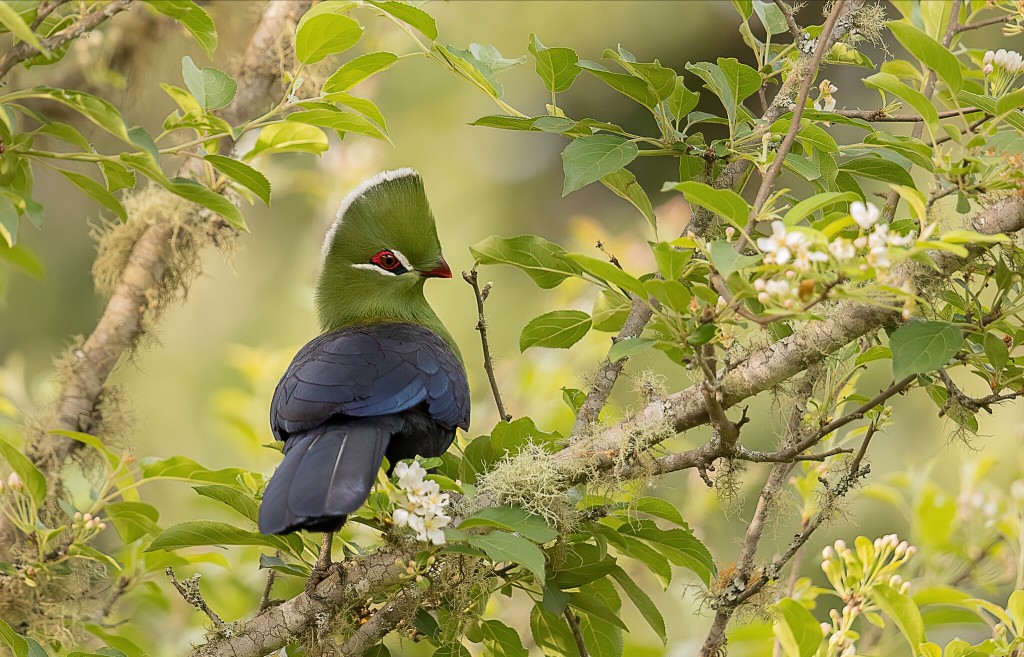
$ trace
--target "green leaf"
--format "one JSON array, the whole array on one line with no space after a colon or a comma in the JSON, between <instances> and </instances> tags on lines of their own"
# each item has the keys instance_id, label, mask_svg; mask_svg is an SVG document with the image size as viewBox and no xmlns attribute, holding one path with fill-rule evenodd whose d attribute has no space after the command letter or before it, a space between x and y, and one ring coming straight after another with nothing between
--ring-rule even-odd
<instances>
[{"instance_id":1,"label":"green leaf","mask_svg":"<svg viewBox=\"0 0 1024 657\"><path fill-rule=\"evenodd\" d=\"M896 76L889 73L880 72L863 79L863 83L867 86L885 91L900 98L910 104L920 115L932 130L937 129L939 121L938 113L931 101L920 92L899 80Z\"/></svg>"},{"instance_id":2,"label":"green leaf","mask_svg":"<svg viewBox=\"0 0 1024 657\"><path fill-rule=\"evenodd\" d=\"M232 158L212 154L205 156L205 160L209 162L222 173L245 188L257 195L269 207L271 188L270 183L262 173L250 166Z\"/></svg>"},{"instance_id":3,"label":"green leaf","mask_svg":"<svg viewBox=\"0 0 1024 657\"><path fill-rule=\"evenodd\" d=\"M569 598L569 605L587 614L592 617L600 619L628 632L628 628L617 615L615 610L611 609L604 600L599 597L579 592L572 592Z\"/></svg>"},{"instance_id":4,"label":"green leaf","mask_svg":"<svg viewBox=\"0 0 1024 657\"><path fill-rule=\"evenodd\" d=\"M632 173L623 168L603 176L599 180L615 194L631 203L647 220L655 231L657 230L657 221L653 207L649 198Z\"/></svg>"},{"instance_id":5,"label":"green leaf","mask_svg":"<svg viewBox=\"0 0 1024 657\"><path fill-rule=\"evenodd\" d=\"M634 337L617 340L612 346L608 353L607 357L609 361L616 362L624 358L627 358L647 350L659 341L655 339Z\"/></svg>"},{"instance_id":6,"label":"green leaf","mask_svg":"<svg viewBox=\"0 0 1024 657\"><path fill-rule=\"evenodd\" d=\"M616 135L600 134L576 138L562 151L562 158L565 177L562 196L566 195L623 168L637 157L639 150L635 143Z\"/></svg>"},{"instance_id":7,"label":"green leaf","mask_svg":"<svg viewBox=\"0 0 1024 657\"><path fill-rule=\"evenodd\" d=\"M386 120L379 108L372 102L366 99L356 97L344 92L333 92L325 96L324 100L344 105L353 109L362 114L378 125L386 135Z\"/></svg>"},{"instance_id":8,"label":"green leaf","mask_svg":"<svg viewBox=\"0 0 1024 657\"><path fill-rule=\"evenodd\" d=\"M658 96L642 78L633 75L617 73L609 71L603 66L595 62L587 60L579 60L578 65L617 91L649 108L654 108L659 102Z\"/></svg>"},{"instance_id":9,"label":"green leaf","mask_svg":"<svg viewBox=\"0 0 1024 657\"><path fill-rule=\"evenodd\" d=\"M390 143L390 139L383 133L381 129L362 116L358 114L323 108L297 112L289 115L286 120L305 124L334 129L341 133L351 132L364 135Z\"/></svg>"},{"instance_id":10,"label":"green leaf","mask_svg":"<svg viewBox=\"0 0 1024 657\"><path fill-rule=\"evenodd\" d=\"M542 650L544 655L552 657L579 657L579 652L572 634L563 616L556 615L544 609L538 603L532 610L530 616L530 626L535 642Z\"/></svg>"},{"instance_id":11,"label":"green leaf","mask_svg":"<svg viewBox=\"0 0 1024 657\"><path fill-rule=\"evenodd\" d=\"M679 511L674 505L663 499L655 497L642 497L636 500L634 507L636 511L656 516L670 521L677 525L689 530L689 526L683 519Z\"/></svg>"},{"instance_id":12,"label":"green leaf","mask_svg":"<svg viewBox=\"0 0 1024 657\"><path fill-rule=\"evenodd\" d=\"M111 211L123 222L127 221L127 215L123 206L119 200L102 185L85 175L70 171L64 170L59 171L64 176L85 194Z\"/></svg>"},{"instance_id":13,"label":"green leaf","mask_svg":"<svg viewBox=\"0 0 1024 657\"><path fill-rule=\"evenodd\" d=\"M778 611L773 628L773 632L776 638L782 646L786 657L810 657L815 654L823 639L823 635L820 624L810 612L798 602L790 598L784 598L775 604Z\"/></svg>"},{"instance_id":14,"label":"green leaf","mask_svg":"<svg viewBox=\"0 0 1024 657\"><path fill-rule=\"evenodd\" d=\"M262 129L253 148L242 159L249 160L261 153L301 152L318 154L328 150L328 142L326 134L319 128L306 124L286 121L269 125Z\"/></svg>"},{"instance_id":15,"label":"green leaf","mask_svg":"<svg viewBox=\"0 0 1024 657\"><path fill-rule=\"evenodd\" d=\"M560 310L546 313L531 320L523 329L518 343L522 352L531 347L568 348L580 340L591 329L591 318L587 313L576 310Z\"/></svg>"},{"instance_id":16,"label":"green leaf","mask_svg":"<svg viewBox=\"0 0 1024 657\"><path fill-rule=\"evenodd\" d=\"M1001 370L1005 366L1009 359L1009 350L1003 340L993 333L986 333L983 342L983 347L989 362L996 371Z\"/></svg>"},{"instance_id":17,"label":"green leaf","mask_svg":"<svg viewBox=\"0 0 1024 657\"><path fill-rule=\"evenodd\" d=\"M529 50L536 60L536 71L543 81L548 90L555 94L568 90L582 69L578 65L579 59L577 53L570 48L558 47L550 48L543 46L535 34L530 34Z\"/></svg>"},{"instance_id":18,"label":"green leaf","mask_svg":"<svg viewBox=\"0 0 1024 657\"><path fill-rule=\"evenodd\" d=\"M1001 115L997 108L997 102L993 99L989 97L976 94L965 91L961 91L957 96L957 101L964 105L972 105L980 109L987 114L994 116ZM1004 118L1007 123L1019 130L1024 131L1024 114L1020 111L1009 111Z\"/></svg>"},{"instance_id":19,"label":"green leaf","mask_svg":"<svg viewBox=\"0 0 1024 657\"><path fill-rule=\"evenodd\" d=\"M170 478L207 483L217 483L231 485L237 485L239 476L246 474L245 470L238 468L228 468L217 470L211 470L184 456L175 456L164 459L150 458L141 460L143 478Z\"/></svg>"},{"instance_id":20,"label":"green leaf","mask_svg":"<svg viewBox=\"0 0 1024 657\"><path fill-rule=\"evenodd\" d=\"M713 558L704 544L687 529L682 528L666 530L648 526L635 529L628 525L624 525L620 530L624 533L628 533L649 543L661 552L675 564L690 569L707 585L717 572Z\"/></svg>"},{"instance_id":21,"label":"green leaf","mask_svg":"<svg viewBox=\"0 0 1024 657\"><path fill-rule=\"evenodd\" d=\"M682 192L689 203L701 206L720 216L734 226L741 230L745 230L750 211L750 207L740 195L730 189L716 189L706 184L694 181L687 181L678 183L665 183L662 191L676 190Z\"/></svg>"},{"instance_id":22,"label":"green leaf","mask_svg":"<svg viewBox=\"0 0 1024 657\"><path fill-rule=\"evenodd\" d=\"M261 554L259 558L259 569L271 569L285 574L305 578L309 577L310 569L306 566L302 564L295 564L289 563L278 557L265 554Z\"/></svg>"},{"instance_id":23,"label":"green leaf","mask_svg":"<svg viewBox=\"0 0 1024 657\"><path fill-rule=\"evenodd\" d=\"M662 66L658 60L651 63L641 63L636 61L633 55L619 46L618 52L607 49L603 53L602 57L615 61L634 77L639 78L645 82L658 101L665 100L673 93L677 76L674 70Z\"/></svg>"},{"instance_id":24,"label":"green leaf","mask_svg":"<svg viewBox=\"0 0 1024 657\"><path fill-rule=\"evenodd\" d=\"M964 84L959 60L948 49L913 25L908 20L886 22L887 26L899 42L923 64L935 71L938 76L954 94L958 93Z\"/></svg>"},{"instance_id":25,"label":"green leaf","mask_svg":"<svg viewBox=\"0 0 1024 657\"><path fill-rule=\"evenodd\" d=\"M522 641L517 631L497 620L490 619L480 622L480 631L483 636L483 643L487 657L528 657L529 651L523 646Z\"/></svg>"},{"instance_id":26,"label":"green leaf","mask_svg":"<svg viewBox=\"0 0 1024 657\"><path fill-rule=\"evenodd\" d=\"M641 615L660 638L663 644L667 646L667 632L664 619L658 608L642 588L619 566L615 566L610 572L611 576L631 600Z\"/></svg>"},{"instance_id":27,"label":"green leaf","mask_svg":"<svg viewBox=\"0 0 1024 657\"><path fill-rule=\"evenodd\" d=\"M658 270L667 281L678 281L692 259L693 251L688 249L679 249L666 242L658 242L651 247L657 264Z\"/></svg>"},{"instance_id":28,"label":"green leaf","mask_svg":"<svg viewBox=\"0 0 1024 657\"><path fill-rule=\"evenodd\" d=\"M51 122L41 126L34 132L37 134L42 134L51 136L76 146L86 152L92 152L92 147L88 140L75 128L64 123L56 122Z\"/></svg>"},{"instance_id":29,"label":"green leaf","mask_svg":"<svg viewBox=\"0 0 1024 657\"><path fill-rule=\"evenodd\" d=\"M539 429L530 417L522 417L509 422L501 421L492 429L490 438L491 446L498 457L517 454L525 444L535 444L551 451L557 451L557 446L563 437L557 432L546 432Z\"/></svg>"},{"instance_id":30,"label":"green leaf","mask_svg":"<svg viewBox=\"0 0 1024 657\"><path fill-rule=\"evenodd\" d=\"M558 587L562 589L575 588L601 578L610 573L616 567L616 559L606 553L595 545L588 543L577 543L567 546L563 561L554 574L554 580Z\"/></svg>"},{"instance_id":31,"label":"green leaf","mask_svg":"<svg viewBox=\"0 0 1024 657\"><path fill-rule=\"evenodd\" d=\"M38 51L45 57L50 57L50 51L43 46L38 37L17 11L6 3L0 3L0 23L18 39L26 42Z\"/></svg>"},{"instance_id":32,"label":"green leaf","mask_svg":"<svg viewBox=\"0 0 1024 657\"><path fill-rule=\"evenodd\" d=\"M673 90L666 102L668 108L675 120L679 121L697 106L699 99L699 93L688 90L685 86L682 78L677 76L675 81Z\"/></svg>"},{"instance_id":33,"label":"green leaf","mask_svg":"<svg viewBox=\"0 0 1024 657\"><path fill-rule=\"evenodd\" d=\"M223 196L196 182L179 178L176 183L168 179L157 164L147 155L127 153L121 153L120 161L142 172L153 181L175 194L209 209L221 215L234 227L244 231L249 231L239 210L233 203Z\"/></svg>"},{"instance_id":34,"label":"green leaf","mask_svg":"<svg viewBox=\"0 0 1024 657\"><path fill-rule=\"evenodd\" d=\"M542 289L554 288L568 277L579 275L580 269L563 257L567 254L560 246L534 235L523 235L506 239L493 235L470 247L471 254L482 264L505 264L514 266L524 271Z\"/></svg>"},{"instance_id":35,"label":"green leaf","mask_svg":"<svg viewBox=\"0 0 1024 657\"><path fill-rule=\"evenodd\" d=\"M199 546L253 545L265 546L290 551L289 541L283 537L268 535L243 530L227 523L201 520L180 523L168 528L155 538L145 551L166 550L175 550L188 547Z\"/></svg>"},{"instance_id":36,"label":"green leaf","mask_svg":"<svg viewBox=\"0 0 1024 657\"><path fill-rule=\"evenodd\" d=\"M105 504L104 509L115 529L125 544L129 544L147 535L154 536L160 534L161 530L157 523L159 519L159 513L157 509L148 503L131 501L118 501Z\"/></svg>"},{"instance_id":37,"label":"green leaf","mask_svg":"<svg viewBox=\"0 0 1024 657\"><path fill-rule=\"evenodd\" d=\"M596 258L583 254L566 254L565 258L579 266L582 270L600 280L623 289L636 295L641 298L646 298L646 290L640 281L608 261Z\"/></svg>"},{"instance_id":38,"label":"green leaf","mask_svg":"<svg viewBox=\"0 0 1024 657\"><path fill-rule=\"evenodd\" d=\"M920 140L910 137L894 135L880 131L865 136L864 140L865 144L879 145L910 160L915 164L929 171L934 171L934 165L932 161L933 151L932 147Z\"/></svg>"},{"instance_id":39,"label":"green leaf","mask_svg":"<svg viewBox=\"0 0 1024 657\"><path fill-rule=\"evenodd\" d=\"M0 454L20 477L25 490L37 506L42 505L46 498L47 488L46 478L36 465L19 450L4 439L0 437Z\"/></svg>"},{"instance_id":40,"label":"green leaf","mask_svg":"<svg viewBox=\"0 0 1024 657\"><path fill-rule=\"evenodd\" d=\"M824 208L837 204L846 204L860 200L859 196L851 192L823 192L809 197L797 203L784 214L783 221L788 226L793 226L801 220Z\"/></svg>"},{"instance_id":41,"label":"green leaf","mask_svg":"<svg viewBox=\"0 0 1024 657\"><path fill-rule=\"evenodd\" d=\"M762 260L762 255L741 255L735 251L734 244L724 240L718 240L709 244L709 253L712 263L724 280L735 272L758 263Z\"/></svg>"},{"instance_id":42,"label":"green leaf","mask_svg":"<svg viewBox=\"0 0 1024 657\"><path fill-rule=\"evenodd\" d=\"M910 187L915 187L914 181L906 169L892 161L873 156L862 156L840 163L839 170L857 176Z\"/></svg>"},{"instance_id":43,"label":"green leaf","mask_svg":"<svg viewBox=\"0 0 1024 657\"><path fill-rule=\"evenodd\" d=\"M1001 115L1024 106L1024 89L1022 89L1011 93L1007 93L999 98L996 104L996 112Z\"/></svg>"},{"instance_id":44,"label":"green leaf","mask_svg":"<svg viewBox=\"0 0 1024 657\"><path fill-rule=\"evenodd\" d=\"M466 540L470 545L481 550L494 562L508 562L520 564L533 574L542 586L545 580L544 563L544 554L536 545L522 537L498 530L496 530L484 535L472 535Z\"/></svg>"},{"instance_id":45,"label":"green leaf","mask_svg":"<svg viewBox=\"0 0 1024 657\"><path fill-rule=\"evenodd\" d=\"M495 98L500 98L503 94L503 89L485 65L469 52L434 42L433 49L448 65L451 69L477 86L486 93Z\"/></svg>"},{"instance_id":46,"label":"green leaf","mask_svg":"<svg viewBox=\"0 0 1024 657\"><path fill-rule=\"evenodd\" d=\"M295 43L296 58L303 64L312 64L318 62L331 55L343 52L356 44L361 37L364 28L355 20L342 14L353 6L350 2L324 2L310 9L300 20L296 30Z\"/></svg>"},{"instance_id":47,"label":"green leaf","mask_svg":"<svg viewBox=\"0 0 1024 657\"><path fill-rule=\"evenodd\" d=\"M961 330L955 325L941 321L910 322L896 329L890 337L890 348L893 355L892 359L893 375L897 381L909 375L929 372L947 365L952 357L956 354L963 342Z\"/></svg>"},{"instance_id":48,"label":"green leaf","mask_svg":"<svg viewBox=\"0 0 1024 657\"><path fill-rule=\"evenodd\" d=\"M103 173L108 191L114 192L123 189L128 189L133 188L136 184L136 177L134 173L126 167L119 163L107 160L99 161L99 165Z\"/></svg>"},{"instance_id":49,"label":"green leaf","mask_svg":"<svg viewBox=\"0 0 1024 657\"><path fill-rule=\"evenodd\" d=\"M218 39L215 24L208 14L192 0L147 0L149 5L157 11L174 19L187 29L204 50L211 59L216 49Z\"/></svg>"},{"instance_id":50,"label":"green leaf","mask_svg":"<svg viewBox=\"0 0 1024 657\"><path fill-rule=\"evenodd\" d=\"M690 305L693 294L682 283L672 280L661 280L654 278L644 282L645 290L666 307L681 315L687 316L692 313Z\"/></svg>"},{"instance_id":51,"label":"green leaf","mask_svg":"<svg viewBox=\"0 0 1024 657\"><path fill-rule=\"evenodd\" d=\"M534 542L542 544L555 539L558 534L556 530L552 529L542 517L530 513L519 507L500 506L496 507L487 507L474 513L463 521L457 528L462 529L485 526L492 527L516 533Z\"/></svg>"},{"instance_id":52,"label":"green leaf","mask_svg":"<svg viewBox=\"0 0 1024 657\"><path fill-rule=\"evenodd\" d=\"M182 72L186 85L204 112L220 109L230 104L237 92L237 83L227 74L215 68L207 67L200 70L188 55L182 58Z\"/></svg>"},{"instance_id":53,"label":"green leaf","mask_svg":"<svg viewBox=\"0 0 1024 657\"><path fill-rule=\"evenodd\" d=\"M255 523L258 518L258 505L253 497L236 487L232 487L220 484L209 484L211 485L196 486L192 488L200 495L215 500L231 508L247 519Z\"/></svg>"},{"instance_id":54,"label":"green leaf","mask_svg":"<svg viewBox=\"0 0 1024 657\"><path fill-rule=\"evenodd\" d=\"M894 620L901 633L910 645L912 651L916 651L917 647L926 640L924 626L919 609L909 596L903 594L886 584L877 584L870 589L869 596L874 603L889 617Z\"/></svg>"},{"instance_id":55,"label":"green leaf","mask_svg":"<svg viewBox=\"0 0 1024 657\"><path fill-rule=\"evenodd\" d=\"M85 92L45 87L36 87L30 92L43 94L73 109L95 124L129 144L133 143L124 119L116 107L104 100Z\"/></svg>"},{"instance_id":56,"label":"green leaf","mask_svg":"<svg viewBox=\"0 0 1024 657\"><path fill-rule=\"evenodd\" d=\"M406 3L388 0L369 0L369 3L411 26L432 40L437 39L438 33L435 20L427 12Z\"/></svg>"},{"instance_id":57,"label":"green leaf","mask_svg":"<svg viewBox=\"0 0 1024 657\"><path fill-rule=\"evenodd\" d=\"M17 239L20 220L18 211L14 204L5 196L0 196L0 234L4 239L9 247L16 247Z\"/></svg>"},{"instance_id":58,"label":"green leaf","mask_svg":"<svg viewBox=\"0 0 1024 657\"><path fill-rule=\"evenodd\" d=\"M7 622L0 618L0 640L11 649L15 657L28 657L28 643L24 637L14 631Z\"/></svg>"},{"instance_id":59,"label":"green leaf","mask_svg":"<svg viewBox=\"0 0 1024 657\"><path fill-rule=\"evenodd\" d=\"M360 55L345 63L324 82L322 90L325 94L347 90L375 74L389 68L398 61L398 57L392 53L383 51Z\"/></svg>"},{"instance_id":60,"label":"green leaf","mask_svg":"<svg viewBox=\"0 0 1024 657\"><path fill-rule=\"evenodd\" d=\"M788 32L788 27L784 16L779 8L775 5L771 3L761 2L754 2L752 8L768 34L774 35Z\"/></svg>"},{"instance_id":61,"label":"green leaf","mask_svg":"<svg viewBox=\"0 0 1024 657\"><path fill-rule=\"evenodd\" d=\"M685 68L703 79L706 87L719 98L726 111L730 124L735 124L737 116L741 110L743 100L757 91L761 84L761 77L757 71L733 58L725 59L719 57L717 65L706 62L688 63Z\"/></svg>"}]
</instances>

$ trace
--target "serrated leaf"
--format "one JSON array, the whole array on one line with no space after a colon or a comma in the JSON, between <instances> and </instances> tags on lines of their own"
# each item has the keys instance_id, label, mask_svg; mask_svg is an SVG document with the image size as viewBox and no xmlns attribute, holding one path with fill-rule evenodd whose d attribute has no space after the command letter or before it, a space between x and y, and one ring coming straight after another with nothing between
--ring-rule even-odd
<instances>
[{"instance_id":1,"label":"serrated leaf","mask_svg":"<svg viewBox=\"0 0 1024 657\"><path fill-rule=\"evenodd\" d=\"M907 170L894 162L876 156L862 156L842 162L839 166L840 172L845 172L853 175L914 188L915 182Z\"/></svg>"},{"instance_id":2,"label":"serrated leaf","mask_svg":"<svg viewBox=\"0 0 1024 657\"><path fill-rule=\"evenodd\" d=\"M363 27L355 20L342 14L352 7L352 3L345 2L336 3L324 2L304 14L296 29L295 42L296 59L303 64L312 64L320 61L328 56L348 50L358 42L363 32Z\"/></svg>"},{"instance_id":3,"label":"serrated leaf","mask_svg":"<svg viewBox=\"0 0 1024 657\"><path fill-rule=\"evenodd\" d=\"M91 198L112 212L123 222L127 221L127 215L123 206L119 200L102 185L85 175L70 171L60 169L60 173L84 193Z\"/></svg>"},{"instance_id":4,"label":"serrated leaf","mask_svg":"<svg viewBox=\"0 0 1024 657\"><path fill-rule=\"evenodd\" d=\"M521 638L516 630L497 620L489 619L480 622L480 630L485 650L485 654L489 657L528 657L529 651L523 646Z\"/></svg>"},{"instance_id":5,"label":"serrated leaf","mask_svg":"<svg viewBox=\"0 0 1024 657\"><path fill-rule=\"evenodd\" d=\"M601 177L600 181L615 194L631 203L644 217L655 231L657 231L657 221L653 207L649 198L633 174L629 171L623 168Z\"/></svg>"},{"instance_id":6,"label":"serrated leaf","mask_svg":"<svg viewBox=\"0 0 1024 657\"><path fill-rule=\"evenodd\" d=\"M625 533L629 533L647 542L660 551L675 564L689 569L695 573L706 585L710 583L711 579L717 572L714 561L706 546L687 529L678 529L662 530L655 527L643 527L636 529L624 524L621 530Z\"/></svg>"},{"instance_id":7,"label":"serrated leaf","mask_svg":"<svg viewBox=\"0 0 1024 657\"><path fill-rule=\"evenodd\" d=\"M232 158L212 154L205 156L205 160L209 162L222 173L242 186L256 194L265 204L269 206L271 189L270 183L262 173L250 166Z\"/></svg>"},{"instance_id":8,"label":"serrated leaf","mask_svg":"<svg viewBox=\"0 0 1024 657\"><path fill-rule=\"evenodd\" d=\"M667 632L664 619L659 609L645 592L619 565L611 570L610 575L631 600L641 615L662 641L663 645L667 645Z\"/></svg>"},{"instance_id":9,"label":"serrated leaf","mask_svg":"<svg viewBox=\"0 0 1024 657\"><path fill-rule=\"evenodd\" d=\"M639 150L635 143L616 135L601 134L576 138L561 152L565 177L562 196L566 195L623 168L637 157Z\"/></svg>"},{"instance_id":10,"label":"serrated leaf","mask_svg":"<svg viewBox=\"0 0 1024 657\"><path fill-rule=\"evenodd\" d=\"M546 313L531 320L522 330L519 342L520 350L524 351L531 347L568 348L580 340L591 329L591 318L587 313L575 310L560 310Z\"/></svg>"},{"instance_id":11,"label":"serrated leaf","mask_svg":"<svg viewBox=\"0 0 1024 657\"><path fill-rule=\"evenodd\" d=\"M177 21L188 31L204 50L211 59L216 49L218 38L215 24L208 14L192 0L147 0L148 4L157 11Z\"/></svg>"},{"instance_id":12,"label":"serrated leaf","mask_svg":"<svg viewBox=\"0 0 1024 657\"><path fill-rule=\"evenodd\" d=\"M605 576L616 566L616 559L603 551L595 545L587 543L576 543L567 547L563 560L554 574L553 578L556 585L562 589L576 588Z\"/></svg>"},{"instance_id":13,"label":"serrated leaf","mask_svg":"<svg viewBox=\"0 0 1024 657\"><path fill-rule=\"evenodd\" d=\"M471 546L480 549L494 562L508 562L520 564L532 573L536 578L539 584L543 585L545 580L544 561L544 554L536 545L522 537L498 530L482 535L470 535L467 541Z\"/></svg>"},{"instance_id":14,"label":"serrated leaf","mask_svg":"<svg viewBox=\"0 0 1024 657\"><path fill-rule=\"evenodd\" d=\"M389 68L398 61L398 57L392 53L383 51L360 55L345 63L324 82L322 90L325 94L336 92L346 91L375 74Z\"/></svg>"},{"instance_id":15,"label":"serrated leaf","mask_svg":"<svg viewBox=\"0 0 1024 657\"><path fill-rule=\"evenodd\" d=\"M42 94L73 109L95 124L127 143L132 143L124 118L116 107L104 100L86 92L46 87L35 87L31 92Z\"/></svg>"},{"instance_id":16,"label":"serrated leaf","mask_svg":"<svg viewBox=\"0 0 1024 657\"><path fill-rule=\"evenodd\" d=\"M910 322L896 329L890 337L890 347L892 354L893 377L899 381L909 375L929 372L946 365L957 352L963 342L962 332L956 325L941 321Z\"/></svg>"},{"instance_id":17,"label":"serrated leaf","mask_svg":"<svg viewBox=\"0 0 1024 657\"><path fill-rule=\"evenodd\" d=\"M531 612L530 619L530 627L536 644L543 650L543 654L553 657L579 657L579 652L572 634L563 617L554 614L544 609L539 605L535 605Z\"/></svg>"},{"instance_id":18,"label":"serrated leaf","mask_svg":"<svg viewBox=\"0 0 1024 657\"><path fill-rule=\"evenodd\" d=\"M701 62L687 64L686 68L703 79L706 87L719 98L726 111L730 124L734 124L742 108L742 101L757 91L761 83L760 75L757 71L733 58L719 58L716 64Z\"/></svg>"},{"instance_id":19,"label":"serrated leaf","mask_svg":"<svg viewBox=\"0 0 1024 657\"><path fill-rule=\"evenodd\" d=\"M319 154L328 149L328 142L326 134L320 129L314 126L296 122L286 122L270 124L262 129L251 151L245 154L244 159L249 160L261 153L301 152Z\"/></svg>"},{"instance_id":20,"label":"serrated leaf","mask_svg":"<svg viewBox=\"0 0 1024 657\"><path fill-rule=\"evenodd\" d=\"M471 254L482 264L504 264L514 266L522 270L542 289L553 288L569 277L578 275L581 270L573 263L565 259L566 252L559 246L535 235L521 235L516 237L506 238L492 236L470 247Z\"/></svg>"},{"instance_id":21,"label":"serrated leaf","mask_svg":"<svg viewBox=\"0 0 1024 657\"><path fill-rule=\"evenodd\" d=\"M534 542L542 544L555 539L558 534L556 530L552 529L542 517L530 513L520 507L498 506L484 508L474 513L463 521L458 528L465 529L484 526L493 527L515 533Z\"/></svg>"},{"instance_id":22,"label":"serrated leaf","mask_svg":"<svg viewBox=\"0 0 1024 657\"><path fill-rule=\"evenodd\" d=\"M536 60L536 71L543 81L548 90L555 94L568 90L582 70L578 65L579 59L575 51L569 48L560 47L548 48L541 43L535 34L530 34L529 50Z\"/></svg>"},{"instance_id":23,"label":"serrated leaf","mask_svg":"<svg viewBox=\"0 0 1024 657\"><path fill-rule=\"evenodd\" d=\"M237 84L233 78L218 69L210 67L198 68L189 55L182 58L182 72L186 85L204 112L220 109L230 104L237 92Z\"/></svg>"}]
</instances>

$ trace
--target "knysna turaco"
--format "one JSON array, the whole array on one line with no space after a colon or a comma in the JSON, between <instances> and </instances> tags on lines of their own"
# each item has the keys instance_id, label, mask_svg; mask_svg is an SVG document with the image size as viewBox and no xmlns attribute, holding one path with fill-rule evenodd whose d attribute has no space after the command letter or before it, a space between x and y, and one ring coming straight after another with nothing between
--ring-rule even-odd
<instances>
[{"instance_id":1,"label":"knysna turaco","mask_svg":"<svg viewBox=\"0 0 1024 657\"><path fill-rule=\"evenodd\" d=\"M316 305L322 333L300 349L275 390L269 416L275 437L284 442L284 458L265 490L259 513L259 531L270 535L304 530L325 532L323 547L307 588L311 593L331 565L330 548L333 534L367 499L385 455L391 465L416 455L441 456L453 441L456 427L468 428L470 403L466 374L458 347L423 295L426 278L451 278L451 272L442 255L434 221L419 174L408 168L380 173L353 190L343 202L323 244L323 264L316 290Z\"/></svg>"}]
</instances>

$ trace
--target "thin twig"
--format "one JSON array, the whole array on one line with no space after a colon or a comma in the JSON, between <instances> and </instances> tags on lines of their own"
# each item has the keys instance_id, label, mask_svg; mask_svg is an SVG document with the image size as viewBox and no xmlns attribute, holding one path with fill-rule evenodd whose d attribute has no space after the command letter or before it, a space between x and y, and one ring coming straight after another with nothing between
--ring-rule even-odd
<instances>
[{"instance_id":1,"label":"thin twig","mask_svg":"<svg viewBox=\"0 0 1024 657\"><path fill-rule=\"evenodd\" d=\"M259 615L271 605L271 595L276 576L276 570L270 568L267 575L266 582L261 598L256 611L256 615ZM280 550L276 554L280 559Z\"/></svg>"},{"instance_id":2,"label":"thin twig","mask_svg":"<svg viewBox=\"0 0 1024 657\"><path fill-rule=\"evenodd\" d=\"M483 356L483 364L488 377L494 399L500 418L505 421L510 421L513 417L506 412L494 372L493 361L489 345L487 333L487 325L484 307L484 303L489 295L492 286L489 282L481 289L478 282L478 273L475 266L468 272L462 272L463 279L473 288L478 312L478 321L475 329L480 333Z\"/></svg>"},{"instance_id":3,"label":"thin twig","mask_svg":"<svg viewBox=\"0 0 1024 657\"><path fill-rule=\"evenodd\" d=\"M978 29L993 25L1005 23L1009 22L1016 17L1012 14L1008 14L1003 16L988 19L974 23L961 24L957 23L954 29L957 34L967 31Z\"/></svg>"},{"instance_id":4,"label":"thin twig","mask_svg":"<svg viewBox=\"0 0 1024 657\"><path fill-rule=\"evenodd\" d=\"M569 607L565 608L564 615L571 630L579 651L580 657L589 657L589 655L580 626L578 619Z\"/></svg>"},{"instance_id":5,"label":"thin twig","mask_svg":"<svg viewBox=\"0 0 1024 657\"><path fill-rule=\"evenodd\" d=\"M1004 394L992 394L979 398L973 398L964 393L952 380L945 369L939 369L938 373L947 389L947 404L940 410L939 417L946 413L950 404L955 403L965 407L975 413L982 409L992 415L991 405L1016 399L1024 395L1024 391Z\"/></svg>"},{"instance_id":6,"label":"thin twig","mask_svg":"<svg viewBox=\"0 0 1024 657\"><path fill-rule=\"evenodd\" d=\"M772 187L782 168L785 157L790 151L801 126L800 122L810 90L822 60L829 47L829 38L843 9L846 0L836 0L824 24L815 49L809 72L802 82L795 104L788 131L780 146L772 163L763 179L750 212L746 231L742 231L735 248L738 253L742 253L747 241L747 235L752 233L758 216L767 199Z\"/></svg>"},{"instance_id":7,"label":"thin twig","mask_svg":"<svg viewBox=\"0 0 1024 657\"><path fill-rule=\"evenodd\" d=\"M800 43L803 39L803 32L797 24L794 17L792 8L782 0L774 0L784 17L788 26L795 43Z\"/></svg>"},{"instance_id":8,"label":"thin twig","mask_svg":"<svg viewBox=\"0 0 1024 657\"><path fill-rule=\"evenodd\" d=\"M924 121L923 117L919 115L895 114L887 114L884 109L870 110L835 109L831 113L848 118L857 118L872 122L919 122ZM953 118L967 114L982 112L983 110L974 106L955 110L942 111L937 113L939 119Z\"/></svg>"},{"instance_id":9,"label":"thin twig","mask_svg":"<svg viewBox=\"0 0 1024 657\"><path fill-rule=\"evenodd\" d=\"M211 609L202 596L199 587L199 580L202 575L198 573L186 579L179 583L173 571L172 567L168 566L164 571L177 591L185 601L208 616L217 628L223 627L226 623Z\"/></svg>"},{"instance_id":10,"label":"thin twig","mask_svg":"<svg viewBox=\"0 0 1024 657\"><path fill-rule=\"evenodd\" d=\"M39 40L42 46L48 50L54 50L92 30L102 23L116 14L129 8L134 0L113 0L100 8L82 16L74 23L68 27L48 37ZM23 40L10 49L0 60L0 79L1 81L14 66L38 54L38 49ZM56 9L55 5L49 11Z\"/></svg>"},{"instance_id":11,"label":"thin twig","mask_svg":"<svg viewBox=\"0 0 1024 657\"><path fill-rule=\"evenodd\" d=\"M984 560L991 556L992 551L1006 539L1001 535L992 539L965 567L949 584L950 586L957 587L969 580L973 573Z\"/></svg>"}]
</instances>

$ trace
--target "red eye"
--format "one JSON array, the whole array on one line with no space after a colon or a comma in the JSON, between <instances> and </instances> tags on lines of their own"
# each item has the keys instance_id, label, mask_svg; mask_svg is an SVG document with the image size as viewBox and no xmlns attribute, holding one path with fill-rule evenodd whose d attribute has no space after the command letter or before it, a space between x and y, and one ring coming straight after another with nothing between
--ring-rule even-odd
<instances>
[{"instance_id":1,"label":"red eye","mask_svg":"<svg viewBox=\"0 0 1024 657\"><path fill-rule=\"evenodd\" d=\"M398 268L402 264L396 255L389 250L385 250L376 254L371 258L371 262L385 270L392 271Z\"/></svg>"}]
</instances>

